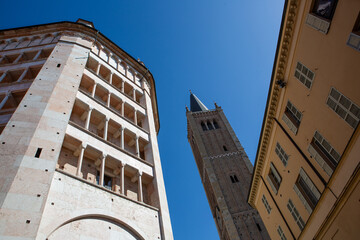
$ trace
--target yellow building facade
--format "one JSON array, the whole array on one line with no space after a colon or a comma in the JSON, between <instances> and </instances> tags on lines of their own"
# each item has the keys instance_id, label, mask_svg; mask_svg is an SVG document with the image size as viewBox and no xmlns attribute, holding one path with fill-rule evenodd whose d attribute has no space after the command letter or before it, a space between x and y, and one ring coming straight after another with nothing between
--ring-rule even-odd
<instances>
[{"instance_id":1,"label":"yellow building facade","mask_svg":"<svg viewBox=\"0 0 360 240\"><path fill-rule=\"evenodd\" d=\"M360 65L360 1L356 0L337 1L332 0L285 1L284 10L265 114L258 147L254 171L248 198L248 202L257 209L272 239L357 239L360 216L360 173L359 168L360 156L359 126L360 112Z\"/></svg>"}]
</instances>

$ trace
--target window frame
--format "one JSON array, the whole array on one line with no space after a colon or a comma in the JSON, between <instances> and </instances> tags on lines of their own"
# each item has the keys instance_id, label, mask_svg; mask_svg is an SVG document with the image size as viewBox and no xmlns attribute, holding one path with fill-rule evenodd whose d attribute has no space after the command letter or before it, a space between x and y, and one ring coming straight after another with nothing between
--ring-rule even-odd
<instances>
[{"instance_id":1,"label":"window frame","mask_svg":"<svg viewBox=\"0 0 360 240\"><path fill-rule=\"evenodd\" d=\"M271 162L270 161L270 166L269 171L267 177L267 179L272 189L275 193L275 194L279 194L278 193L282 180L282 178L278 171L275 167L273 163Z\"/></svg>"},{"instance_id":2,"label":"window frame","mask_svg":"<svg viewBox=\"0 0 360 240\"><path fill-rule=\"evenodd\" d=\"M277 142L275 146L275 152L276 154L284 165L286 168L289 158L289 156L285 151L281 145Z\"/></svg>"},{"instance_id":3,"label":"window frame","mask_svg":"<svg viewBox=\"0 0 360 240\"><path fill-rule=\"evenodd\" d=\"M306 88L311 89L315 77L315 73L306 66L299 61L296 64L294 73L294 77L300 81ZM307 83L311 83L310 84L308 87ZM313 76L312 77L310 76L309 75L309 74Z\"/></svg>"},{"instance_id":4,"label":"window frame","mask_svg":"<svg viewBox=\"0 0 360 240\"><path fill-rule=\"evenodd\" d=\"M355 129L358 124L360 121L360 107L354 102L347 97L339 91L333 87L331 87L328 96L326 100L326 105L333 111L348 124L351 128ZM348 122L350 118L351 121L355 121L354 125ZM344 106L348 103L348 107ZM334 94L339 96L334 96Z\"/></svg>"},{"instance_id":5,"label":"window frame","mask_svg":"<svg viewBox=\"0 0 360 240\"><path fill-rule=\"evenodd\" d=\"M338 151L336 151L332 145L317 131L315 131L313 138L309 145L308 150L310 154L328 175L331 176L333 172L336 168L341 158L341 156Z\"/></svg>"},{"instance_id":6,"label":"window frame","mask_svg":"<svg viewBox=\"0 0 360 240\"><path fill-rule=\"evenodd\" d=\"M262 199L261 199L264 205L266 210L268 213L269 215L271 212L272 208L268 202L264 194L263 193Z\"/></svg>"},{"instance_id":7,"label":"window frame","mask_svg":"<svg viewBox=\"0 0 360 240\"><path fill-rule=\"evenodd\" d=\"M318 2L321 1L325 1L323 0L314 0L311 6L310 11L307 16L306 20L306 24L314 29L323 33L323 34L327 34L329 30L331 22L335 14L336 9L338 0L327 0L333 2L331 7L331 11L330 16L327 17L316 12L314 9L316 9L320 3Z\"/></svg>"},{"instance_id":8,"label":"window frame","mask_svg":"<svg viewBox=\"0 0 360 240\"><path fill-rule=\"evenodd\" d=\"M332 20L334 16L337 5L338 0L314 0L311 9L311 13L315 15L320 18L325 19L328 21L332 21ZM321 1L327 2L325 1L332 2L329 4L332 4L330 11L330 13L328 17L325 16L320 14L315 11L315 8L318 8L321 3Z\"/></svg>"},{"instance_id":9,"label":"window frame","mask_svg":"<svg viewBox=\"0 0 360 240\"><path fill-rule=\"evenodd\" d=\"M285 107L284 113L282 119L293 133L296 135L300 126L302 118L303 118L302 111L301 113L289 99ZM300 117L299 117L295 115L300 114Z\"/></svg>"},{"instance_id":10,"label":"window frame","mask_svg":"<svg viewBox=\"0 0 360 240\"><path fill-rule=\"evenodd\" d=\"M293 188L296 193L301 201L304 205L307 211L308 211L310 215L316 206L320 198L321 194L311 179L302 168L301 168L298 176Z\"/></svg>"},{"instance_id":11,"label":"window frame","mask_svg":"<svg viewBox=\"0 0 360 240\"><path fill-rule=\"evenodd\" d=\"M304 229L305 225L305 223L299 212L295 206L291 199L290 198L287 204L287 207L290 213L293 217L293 218L300 229L302 231Z\"/></svg>"}]
</instances>

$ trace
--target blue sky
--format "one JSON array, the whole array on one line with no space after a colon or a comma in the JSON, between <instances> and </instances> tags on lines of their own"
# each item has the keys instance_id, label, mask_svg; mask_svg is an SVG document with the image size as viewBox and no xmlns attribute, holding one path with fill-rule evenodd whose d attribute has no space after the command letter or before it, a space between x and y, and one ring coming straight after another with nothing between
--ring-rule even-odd
<instances>
[{"instance_id":1,"label":"blue sky","mask_svg":"<svg viewBox=\"0 0 360 240\"><path fill-rule=\"evenodd\" d=\"M61 21L75 21L80 18L92 21L97 29L135 58L140 58L155 76L161 126L158 138L170 212L175 239L180 240L215 240L219 239L187 137L185 105L189 105L189 89L198 96L208 108L213 109L215 101L221 106L252 162L254 161L265 107L281 19L284 0L262 0L256 1L222 0L142 1L138 0L126 1L117 0L101 1L2 1L1 6L3 10L0 16L0 29L10 28Z\"/></svg>"}]
</instances>

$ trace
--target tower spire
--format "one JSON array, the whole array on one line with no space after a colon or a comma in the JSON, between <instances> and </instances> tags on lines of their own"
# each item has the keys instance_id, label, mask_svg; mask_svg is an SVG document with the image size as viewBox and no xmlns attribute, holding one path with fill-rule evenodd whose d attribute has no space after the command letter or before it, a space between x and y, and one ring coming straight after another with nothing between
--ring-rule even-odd
<instances>
[{"instance_id":1,"label":"tower spire","mask_svg":"<svg viewBox=\"0 0 360 240\"><path fill-rule=\"evenodd\" d=\"M190 90L190 111L195 112L202 111L206 111L209 109L193 94Z\"/></svg>"}]
</instances>

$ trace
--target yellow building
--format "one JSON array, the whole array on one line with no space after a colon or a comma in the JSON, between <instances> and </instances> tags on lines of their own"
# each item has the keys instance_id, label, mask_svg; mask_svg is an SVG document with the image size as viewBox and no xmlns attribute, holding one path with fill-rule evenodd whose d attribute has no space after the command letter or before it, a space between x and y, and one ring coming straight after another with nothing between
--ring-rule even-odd
<instances>
[{"instance_id":1,"label":"yellow building","mask_svg":"<svg viewBox=\"0 0 360 240\"><path fill-rule=\"evenodd\" d=\"M248 202L258 210L272 239L358 239L360 216L360 163L359 121L360 117L360 0L345 0L341 1L331 0L291 0L285 2L284 11L265 113L258 147L254 171L248 198Z\"/></svg>"}]
</instances>

